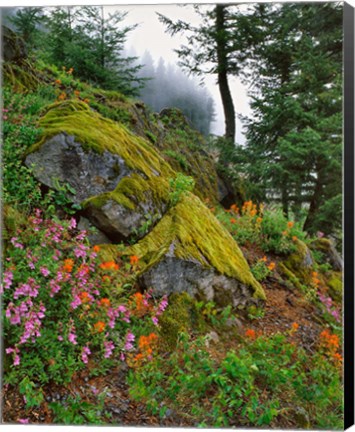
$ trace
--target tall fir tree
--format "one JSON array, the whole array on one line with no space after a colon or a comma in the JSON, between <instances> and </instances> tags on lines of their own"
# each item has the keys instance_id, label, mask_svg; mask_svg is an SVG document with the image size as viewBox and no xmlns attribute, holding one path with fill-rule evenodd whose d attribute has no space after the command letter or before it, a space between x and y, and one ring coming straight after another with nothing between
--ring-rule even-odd
<instances>
[{"instance_id":1,"label":"tall fir tree","mask_svg":"<svg viewBox=\"0 0 355 432\"><path fill-rule=\"evenodd\" d=\"M258 5L248 17L243 18L239 30L242 40L249 40L249 73L245 79L253 81L252 103L253 117L247 120L247 146L243 149L237 149L237 161L247 174L251 193L260 200L280 201L286 216L292 208L296 217L301 217L303 206L309 206L304 227L309 232L320 230L329 234L341 225L341 154L341 87L342 19L341 8L335 4L327 3L320 5L304 4ZM329 219L330 207L335 215Z\"/></svg>"}]
</instances>

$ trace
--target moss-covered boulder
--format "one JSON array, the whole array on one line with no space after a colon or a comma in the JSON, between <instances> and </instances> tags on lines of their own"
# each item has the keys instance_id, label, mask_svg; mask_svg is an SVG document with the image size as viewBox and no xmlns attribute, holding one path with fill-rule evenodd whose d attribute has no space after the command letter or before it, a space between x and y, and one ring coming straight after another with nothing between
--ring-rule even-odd
<instances>
[{"instance_id":1,"label":"moss-covered boulder","mask_svg":"<svg viewBox=\"0 0 355 432\"><path fill-rule=\"evenodd\" d=\"M154 113L141 101L129 100L116 92L99 90L94 93L95 100L90 105L104 116L123 123L135 134L149 141L160 153L163 158L170 164L172 168L194 178L196 183L195 193L202 199L208 198L213 203L223 200L229 192L228 188L217 174L215 160L206 150L207 145L206 140L189 122L180 110L175 108L164 109L159 113Z\"/></svg>"},{"instance_id":2,"label":"moss-covered boulder","mask_svg":"<svg viewBox=\"0 0 355 432\"><path fill-rule=\"evenodd\" d=\"M66 193L72 201L83 206L87 216L93 224L115 240L129 237L133 232L137 232L149 213L157 221L167 209L169 198L169 179L175 176L174 171L148 142L130 133L126 127L103 117L78 100L52 104L41 119L39 124L43 131L40 141L30 149L25 162L27 166L33 166L33 172L37 179L49 187L59 189L64 184L70 185Z\"/></svg>"},{"instance_id":3,"label":"moss-covered boulder","mask_svg":"<svg viewBox=\"0 0 355 432\"><path fill-rule=\"evenodd\" d=\"M296 251L286 258L283 262L279 263L279 268L285 277L289 280L299 289L302 285L307 285L311 282L312 272L314 266L314 262L311 251L305 243L300 240L296 240Z\"/></svg>"},{"instance_id":4,"label":"moss-covered boulder","mask_svg":"<svg viewBox=\"0 0 355 432\"><path fill-rule=\"evenodd\" d=\"M143 289L152 288L157 295L186 292L193 297L207 301L213 301L222 307L231 304L235 306L257 303L266 298L263 289L253 276L247 262L237 244L228 232L198 198L192 194L185 194L177 205L169 210L151 232L135 245L128 248L123 254L138 256L141 268L139 282Z\"/></svg>"}]
</instances>

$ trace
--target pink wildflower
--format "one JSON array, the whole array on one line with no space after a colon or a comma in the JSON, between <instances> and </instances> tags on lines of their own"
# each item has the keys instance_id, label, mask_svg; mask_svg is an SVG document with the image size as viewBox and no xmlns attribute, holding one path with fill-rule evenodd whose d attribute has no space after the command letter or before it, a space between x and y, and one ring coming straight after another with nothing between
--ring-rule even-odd
<instances>
[{"instance_id":1,"label":"pink wildflower","mask_svg":"<svg viewBox=\"0 0 355 432\"><path fill-rule=\"evenodd\" d=\"M23 418L19 419L18 418L18 422L22 424L29 424L29 420L30 419L26 418L21 419Z\"/></svg>"},{"instance_id":2,"label":"pink wildflower","mask_svg":"<svg viewBox=\"0 0 355 432\"><path fill-rule=\"evenodd\" d=\"M77 335L73 333L69 333L68 338L69 342L70 342L75 345L77 345L76 336Z\"/></svg>"},{"instance_id":3,"label":"pink wildflower","mask_svg":"<svg viewBox=\"0 0 355 432\"><path fill-rule=\"evenodd\" d=\"M75 218L71 218L70 222L69 223L69 229L73 229L76 228L77 224L76 220Z\"/></svg>"},{"instance_id":4,"label":"pink wildflower","mask_svg":"<svg viewBox=\"0 0 355 432\"><path fill-rule=\"evenodd\" d=\"M41 268L40 266L40 271L43 276L46 277L50 274L50 272L47 268L42 266Z\"/></svg>"},{"instance_id":5,"label":"pink wildflower","mask_svg":"<svg viewBox=\"0 0 355 432\"><path fill-rule=\"evenodd\" d=\"M112 341L105 341L104 344L105 352L104 356L105 358L109 358L112 354L115 346L114 345Z\"/></svg>"},{"instance_id":6,"label":"pink wildflower","mask_svg":"<svg viewBox=\"0 0 355 432\"><path fill-rule=\"evenodd\" d=\"M91 353L90 348L89 350L88 346L84 346L82 350L81 357L82 357L82 361L86 364L88 363L88 355L92 354Z\"/></svg>"},{"instance_id":7,"label":"pink wildflower","mask_svg":"<svg viewBox=\"0 0 355 432\"><path fill-rule=\"evenodd\" d=\"M124 348L127 352L128 351L132 350L134 346L133 346L132 342L136 339L135 338L134 334L129 331L126 336Z\"/></svg>"}]
</instances>

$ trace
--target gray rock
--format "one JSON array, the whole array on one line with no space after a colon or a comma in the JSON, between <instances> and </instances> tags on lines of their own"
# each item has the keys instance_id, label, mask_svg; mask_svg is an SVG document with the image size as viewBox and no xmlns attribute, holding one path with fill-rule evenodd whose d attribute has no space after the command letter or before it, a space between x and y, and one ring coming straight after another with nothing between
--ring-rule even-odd
<instances>
[{"instance_id":1,"label":"gray rock","mask_svg":"<svg viewBox=\"0 0 355 432\"><path fill-rule=\"evenodd\" d=\"M95 246L93 245L106 244L111 243L110 239L101 231L97 228L93 226L87 218L83 217L81 217L79 222L77 226L79 230L83 230L87 231L88 235L87 238L89 239L90 245Z\"/></svg>"},{"instance_id":2,"label":"gray rock","mask_svg":"<svg viewBox=\"0 0 355 432\"><path fill-rule=\"evenodd\" d=\"M157 263L142 274L139 281L141 286L145 289L154 287L154 293L159 296L167 294L187 292L191 296L204 301L213 301L219 306L226 306L231 304L235 307L241 305L243 306L256 303L256 299L252 298L252 293L251 289L237 280L217 273L214 269L203 267L199 262L183 260L172 256L168 254Z\"/></svg>"},{"instance_id":3,"label":"gray rock","mask_svg":"<svg viewBox=\"0 0 355 432\"><path fill-rule=\"evenodd\" d=\"M3 57L6 62L20 63L27 57L27 53L24 42L16 33L6 26L2 26L3 50Z\"/></svg>"},{"instance_id":4,"label":"gray rock","mask_svg":"<svg viewBox=\"0 0 355 432\"><path fill-rule=\"evenodd\" d=\"M135 210L129 209L118 203L112 199L107 200L105 204L99 208L92 203L88 202L85 208L86 215L95 226L106 234L115 241L125 240L134 234L136 238L144 237L145 231L140 232L140 228L147 220L147 214L154 214L154 219L157 220L161 218L167 208L167 203L161 202L159 205L153 201L152 193L148 192L146 201L139 202Z\"/></svg>"},{"instance_id":5,"label":"gray rock","mask_svg":"<svg viewBox=\"0 0 355 432\"><path fill-rule=\"evenodd\" d=\"M46 142L36 151L27 156L25 162L28 167L34 165L34 176L42 183L53 189L58 189L58 180L61 185L67 183L77 192L74 194L70 194L70 198L74 203L79 204L86 199L105 192L113 191L121 179L130 175L131 171L126 165L123 159L119 156L106 151L100 154L90 150L86 151L79 142L75 141L75 137L65 133L61 133L53 137Z\"/></svg>"},{"instance_id":6,"label":"gray rock","mask_svg":"<svg viewBox=\"0 0 355 432\"><path fill-rule=\"evenodd\" d=\"M66 192L67 197L76 204L81 204L89 198L113 192L121 180L134 174L141 176L145 179L144 174L135 171L128 167L123 159L118 155L105 151L101 154L83 148L81 144L74 139L76 138L63 132L49 139L37 150L27 156L25 162L28 167L33 166L33 173L40 182L51 188L58 190L64 184L68 184L74 189L75 193ZM109 197L103 205L98 206L88 200L85 206L85 215L90 221L82 217L79 228L87 230L90 226L89 221L102 232L91 234L89 238L91 244L111 243L108 237L115 241L125 240L133 234L138 238L144 235L139 229L147 220L147 214L154 214L155 222L163 215L167 207L167 203L162 202L158 204L153 196L154 191L147 190L144 201L138 201L136 197L130 197L136 205L134 210L128 208ZM152 169L153 175L160 175Z\"/></svg>"}]
</instances>

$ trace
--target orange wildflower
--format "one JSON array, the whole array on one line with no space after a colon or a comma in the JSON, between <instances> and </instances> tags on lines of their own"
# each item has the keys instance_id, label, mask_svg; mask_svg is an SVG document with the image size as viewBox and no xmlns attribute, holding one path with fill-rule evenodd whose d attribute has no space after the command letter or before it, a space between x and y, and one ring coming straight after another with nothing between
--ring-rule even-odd
<instances>
[{"instance_id":1,"label":"orange wildflower","mask_svg":"<svg viewBox=\"0 0 355 432\"><path fill-rule=\"evenodd\" d=\"M341 354L337 353L333 354L333 360L334 360L336 364L340 365L342 363L343 359Z\"/></svg>"},{"instance_id":2,"label":"orange wildflower","mask_svg":"<svg viewBox=\"0 0 355 432\"><path fill-rule=\"evenodd\" d=\"M66 98L66 94L65 93L61 93L58 97L59 100L65 100Z\"/></svg>"},{"instance_id":3,"label":"orange wildflower","mask_svg":"<svg viewBox=\"0 0 355 432\"><path fill-rule=\"evenodd\" d=\"M64 264L62 268L63 271L68 273L72 272L73 267L74 263L75 262L71 259L66 259L65 261L64 259Z\"/></svg>"},{"instance_id":4,"label":"orange wildflower","mask_svg":"<svg viewBox=\"0 0 355 432\"><path fill-rule=\"evenodd\" d=\"M100 251L100 247L97 245L96 244L93 248L93 251L97 253L98 252Z\"/></svg>"},{"instance_id":5,"label":"orange wildflower","mask_svg":"<svg viewBox=\"0 0 355 432\"><path fill-rule=\"evenodd\" d=\"M60 79L56 79L55 82L55 84L60 85L61 84L61 80Z\"/></svg>"},{"instance_id":6,"label":"orange wildflower","mask_svg":"<svg viewBox=\"0 0 355 432\"><path fill-rule=\"evenodd\" d=\"M297 236L292 236L292 239L295 243L298 239Z\"/></svg>"},{"instance_id":7,"label":"orange wildflower","mask_svg":"<svg viewBox=\"0 0 355 432\"><path fill-rule=\"evenodd\" d=\"M292 327L293 332L294 331L297 331L299 327L299 324L296 322L294 322L291 327Z\"/></svg>"},{"instance_id":8,"label":"orange wildflower","mask_svg":"<svg viewBox=\"0 0 355 432\"><path fill-rule=\"evenodd\" d=\"M340 342L338 336L334 334L331 334L329 330L325 330L321 332L320 337L321 343L329 352L334 354L337 350L339 347Z\"/></svg>"},{"instance_id":9,"label":"orange wildflower","mask_svg":"<svg viewBox=\"0 0 355 432\"><path fill-rule=\"evenodd\" d=\"M268 265L268 269L271 271L275 269L276 265L274 262L272 262Z\"/></svg>"},{"instance_id":10,"label":"orange wildflower","mask_svg":"<svg viewBox=\"0 0 355 432\"><path fill-rule=\"evenodd\" d=\"M260 261L267 262L267 257L265 256L264 256L260 259L262 260Z\"/></svg>"},{"instance_id":11,"label":"orange wildflower","mask_svg":"<svg viewBox=\"0 0 355 432\"><path fill-rule=\"evenodd\" d=\"M78 97L79 97L80 93L80 91L76 90L74 90L74 95Z\"/></svg>"},{"instance_id":12,"label":"orange wildflower","mask_svg":"<svg viewBox=\"0 0 355 432\"><path fill-rule=\"evenodd\" d=\"M100 305L104 307L109 307L111 304L110 299L106 298L102 298L100 301Z\"/></svg>"},{"instance_id":13,"label":"orange wildflower","mask_svg":"<svg viewBox=\"0 0 355 432\"><path fill-rule=\"evenodd\" d=\"M283 237L284 236L288 235L288 231L286 230L282 232Z\"/></svg>"},{"instance_id":14,"label":"orange wildflower","mask_svg":"<svg viewBox=\"0 0 355 432\"><path fill-rule=\"evenodd\" d=\"M99 265L100 268L106 270L119 270L119 265L117 264L113 261L107 261L109 262L104 262Z\"/></svg>"},{"instance_id":15,"label":"orange wildflower","mask_svg":"<svg viewBox=\"0 0 355 432\"><path fill-rule=\"evenodd\" d=\"M294 225L294 222L293 221L289 221L288 223L287 221L287 225L290 230Z\"/></svg>"},{"instance_id":16,"label":"orange wildflower","mask_svg":"<svg viewBox=\"0 0 355 432\"><path fill-rule=\"evenodd\" d=\"M235 218L231 218L230 221L230 223L234 224L238 222L237 221Z\"/></svg>"},{"instance_id":17,"label":"orange wildflower","mask_svg":"<svg viewBox=\"0 0 355 432\"><path fill-rule=\"evenodd\" d=\"M70 75L73 73L74 69L72 68L71 68L66 72Z\"/></svg>"},{"instance_id":18,"label":"orange wildflower","mask_svg":"<svg viewBox=\"0 0 355 432\"><path fill-rule=\"evenodd\" d=\"M100 321L99 321L94 324L94 328L96 332L100 333L104 331L105 327L106 326L104 322Z\"/></svg>"},{"instance_id":19,"label":"orange wildflower","mask_svg":"<svg viewBox=\"0 0 355 432\"><path fill-rule=\"evenodd\" d=\"M89 99L87 98L86 97L83 101L84 103L89 104Z\"/></svg>"},{"instance_id":20,"label":"orange wildflower","mask_svg":"<svg viewBox=\"0 0 355 432\"><path fill-rule=\"evenodd\" d=\"M318 272L314 272L316 271L312 272L312 277L316 278L317 276L318 278Z\"/></svg>"},{"instance_id":21,"label":"orange wildflower","mask_svg":"<svg viewBox=\"0 0 355 432\"><path fill-rule=\"evenodd\" d=\"M139 258L135 255L131 256L130 257L130 265L132 266L138 264L139 260Z\"/></svg>"},{"instance_id":22,"label":"orange wildflower","mask_svg":"<svg viewBox=\"0 0 355 432\"><path fill-rule=\"evenodd\" d=\"M107 275L104 275L102 278L103 281L106 282L111 282L111 277Z\"/></svg>"},{"instance_id":23,"label":"orange wildflower","mask_svg":"<svg viewBox=\"0 0 355 432\"><path fill-rule=\"evenodd\" d=\"M81 299L82 303L87 303L91 301L90 296L88 292L84 291L79 294L79 298Z\"/></svg>"},{"instance_id":24,"label":"orange wildflower","mask_svg":"<svg viewBox=\"0 0 355 432\"><path fill-rule=\"evenodd\" d=\"M239 210L236 204L232 204L234 205L231 205L230 210L231 210L236 213L238 213Z\"/></svg>"},{"instance_id":25,"label":"orange wildflower","mask_svg":"<svg viewBox=\"0 0 355 432\"><path fill-rule=\"evenodd\" d=\"M245 336L249 338L250 339L254 340L256 338L256 334L255 330L251 329L247 329L245 333Z\"/></svg>"},{"instance_id":26,"label":"orange wildflower","mask_svg":"<svg viewBox=\"0 0 355 432\"><path fill-rule=\"evenodd\" d=\"M261 223L263 219L260 217L259 216L256 220L256 221L259 225Z\"/></svg>"}]
</instances>

